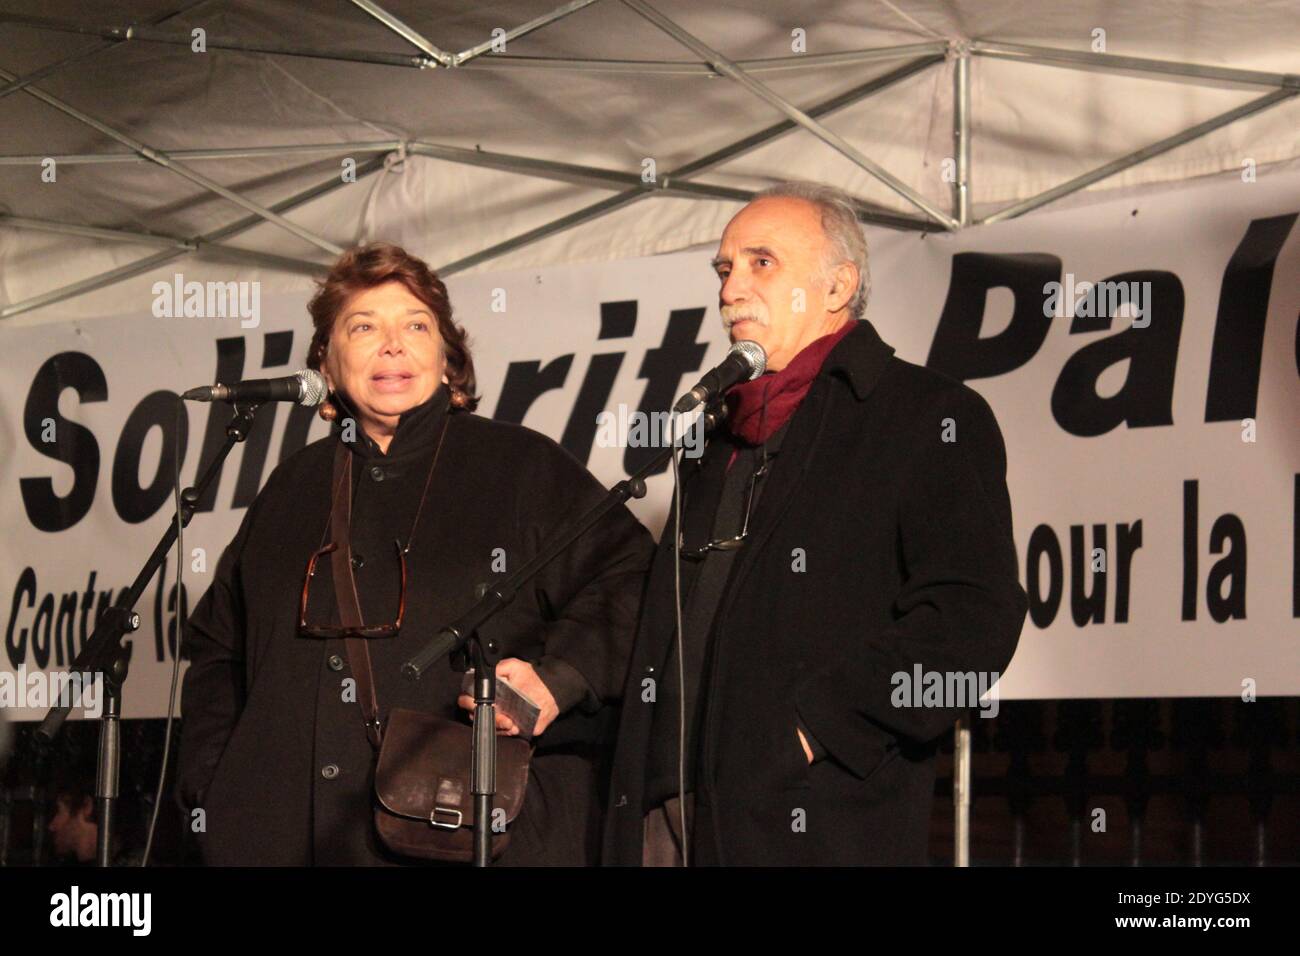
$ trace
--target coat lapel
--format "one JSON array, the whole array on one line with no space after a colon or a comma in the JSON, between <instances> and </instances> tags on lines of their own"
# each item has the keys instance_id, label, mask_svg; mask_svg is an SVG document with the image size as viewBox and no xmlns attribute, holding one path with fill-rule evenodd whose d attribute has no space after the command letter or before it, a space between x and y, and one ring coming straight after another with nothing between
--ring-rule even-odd
<instances>
[{"instance_id":1,"label":"coat lapel","mask_svg":"<svg viewBox=\"0 0 1300 956\"><path fill-rule=\"evenodd\" d=\"M710 442L704 456L696 463L694 473L683 473L683 503L682 526L686 543L692 546L701 546L710 539L728 469L728 464L736 447L726 436L720 435ZM698 563L687 561L687 565L696 567ZM670 532L672 514L670 510Z\"/></svg>"},{"instance_id":2,"label":"coat lapel","mask_svg":"<svg viewBox=\"0 0 1300 956\"><path fill-rule=\"evenodd\" d=\"M702 456L682 463L680 478L682 486L682 530L688 543L702 544L708 540L734 445L724 435L718 434L709 441ZM652 583L652 594L666 593L666 601L652 603L643 614L642 630L650 636L648 659L658 669L665 667L676 631L675 617L673 613L673 587L671 570L675 559L675 523L670 496L669 515L660 536L661 557L656 559L653 574L663 574L662 580ZM699 562L681 559L681 575L683 604L687 602L699 569Z\"/></svg>"},{"instance_id":3,"label":"coat lapel","mask_svg":"<svg viewBox=\"0 0 1300 956\"><path fill-rule=\"evenodd\" d=\"M724 622L746 576L791 502L806 475L814 451L824 430L831 401L832 382L825 377L819 377L790 421L789 430L772 462L768 486L762 490L751 523L749 539L740 551L716 619Z\"/></svg>"},{"instance_id":4,"label":"coat lapel","mask_svg":"<svg viewBox=\"0 0 1300 956\"><path fill-rule=\"evenodd\" d=\"M745 579L805 478L815 450L819 447L833 405L838 401L865 400L873 390L894 352L892 347L883 342L870 322L863 320L831 352L806 397L790 421L789 431L773 464L768 486L761 493L751 527L750 538L740 552L715 621L725 621Z\"/></svg>"}]
</instances>

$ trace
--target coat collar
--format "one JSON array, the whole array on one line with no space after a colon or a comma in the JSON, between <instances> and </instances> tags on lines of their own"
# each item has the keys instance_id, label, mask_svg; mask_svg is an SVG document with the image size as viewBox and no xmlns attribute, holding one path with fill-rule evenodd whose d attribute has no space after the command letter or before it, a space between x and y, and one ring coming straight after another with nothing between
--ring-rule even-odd
<instances>
[{"instance_id":1,"label":"coat collar","mask_svg":"<svg viewBox=\"0 0 1300 956\"><path fill-rule=\"evenodd\" d=\"M838 375L846 380L856 398L860 401L865 399L875 387L895 350L883 341L871 323L865 319L860 319L855 328L842 339L830 353L822 367L819 377Z\"/></svg>"},{"instance_id":2,"label":"coat collar","mask_svg":"<svg viewBox=\"0 0 1300 956\"><path fill-rule=\"evenodd\" d=\"M374 459L395 460L428 450L439 439L443 417L451 413L449 389L442 383L428 400L402 414L386 454L358 425L357 429L358 441L347 443L350 450L364 460ZM340 419L347 417L357 420L344 394L335 393L331 398L340 411Z\"/></svg>"},{"instance_id":3,"label":"coat collar","mask_svg":"<svg viewBox=\"0 0 1300 956\"><path fill-rule=\"evenodd\" d=\"M751 520L750 540L740 551L717 615L717 620L725 620L745 578L806 477L809 466L837 402L845 401L838 396L840 380L846 382L854 399L861 402L874 390L895 350L884 342L869 321L861 320L858 327L844 337L828 356L809 393L788 424L788 431L781 444L782 454L774 462L767 486L760 497Z\"/></svg>"}]
</instances>

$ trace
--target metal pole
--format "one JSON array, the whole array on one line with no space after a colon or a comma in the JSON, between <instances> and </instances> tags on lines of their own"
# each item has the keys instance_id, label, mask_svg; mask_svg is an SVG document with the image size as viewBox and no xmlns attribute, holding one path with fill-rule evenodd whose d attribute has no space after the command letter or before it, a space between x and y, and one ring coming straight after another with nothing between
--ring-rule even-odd
<instances>
[{"instance_id":1,"label":"metal pole","mask_svg":"<svg viewBox=\"0 0 1300 956\"><path fill-rule=\"evenodd\" d=\"M711 77L718 75L709 64L685 61L519 56L500 54L489 57L476 56L471 60L474 68L550 69L583 72L609 72L652 75L688 75ZM435 57L424 54L412 55L362 50L330 49L239 40L209 34L204 42L209 50L275 55L420 69L444 66ZM831 67L942 53L945 45L942 41L831 53L749 59L735 61L746 72L808 71ZM113 41L100 48L104 50L126 40L190 48L192 36L133 24L120 26L90 26L68 21L0 12L0 23L16 23L52 31L97 36ZM55 65L61 67L84 55L79 53ZM8 87L0 87L0 96L4 95ZM43 75L49 67L36 72ZM34 73L29 81L40 78Z\"/></svg>"},{"instance_id":2,"label":"metal pole","mask_svg":"<svg viewBox=\"0 0 1300 956\"><path fill-rule=\"evenodd\" d=\"M274 212L240 195L128 135L82 112L64 101L32 86L24 87L24 92L127 146L145 158L222 197L333 255L341 254L342 248L295 224ZM0 79L14 80L17 76L0 68Z\"/></svg>"},{"instance_id":3,"label":"metal pole","mask_svg":"<svg viewBox=\"0 0 1300 956\"><path fill-rule=\"evenodd\" d=\"M486 867L490 865L493 827L493 804L497 789L496 776L497 766L496 713L496 667L498 656L495 643L475 635L471 639L471 655L474 665L475 708L471 762L471 788L475 816L473 830L473 851L472 862L475 867Z\"/></svg>"},{"instance_id":4,"label":"metal pole","mask_svg":"<svg viewBox=\"0 0 1300 956\"><path fill-rule=\"evenodd\" d=\"M186 250L159 253L109 271L38 295L0 309L0 319L69 299L143 273L188 254ZM345 185L341 178L337 176L275 204L270 208L279 212L288 211ZM200 246L222 240L244 232L262 223L261 217L250 216L193 239ZM357 181L373 172L383 168L383 157L376 157L357 166Z\"/></svg>"},{"instance_id":5,"label":"metal pole","mask_svg":"<svg viewBox=\"0 0 1300 956\"><path fill-rule=\"evenodd\" d=\"M500 170L541 178L606 188L643 188L640 176L634 173L529 157L415 141L407 145L409 153L456 163Z\"/></svg>"},{"instance_id":6,"label":"metal pole","mask_svg":"<svg viewBox=\"0 0 1300 956\"><path fill-rule=\"evenodd\" d=\"M193 251L198 246L189 240L179 237L127 230L102 228L33 218L11 216L0 214L0 226L89 238L183 249Z\"/></svg>"},{"instance_id":7,"label":"metal pole","mask_svg":"<svg viewBox=\"0 0 1300 956\"><path fill-rule=\"evenodd\" d=\"M0 87L0 98L21 91L31 84L54 74L73 63L104 51L117 44L113 43L98 43L45 66L21 77L17 77Z\"/></svg>"},{"instance_id":8,"label":"metal pole","mask_svg":"<svg viewBox=\"0 0 1300 956\"><path fill-rule=\"evenodd\" d=\"M639 184L636 188L585 207L542 226L523 233L468 256L439 267L439 275L450 275L632 204L652 194L653 190ZM663 178L664 183L691 177L762 146L797 128L797 123L787 120L768 127L669 172ZM808 109L808 116L821 116L857 102L943 60L942 55L932 54L904 65L884 75ZM871 213L862 208L859 213L860 220L900 228L926 229L930 224L923 220L911 220L906 217Z\"/></svg>"},{"instance_id":9,"label":"metal pole","mask_svg":"<svg viewBox=\"0 0 1300 956\"><path fill-rule=\"evenodd\" d=\"M927 68L944 60L943 53L933 51L837 96L812 106L805 111L809 117L819 118L860 101L922 71ZM787 119L767 127L673 170L667 178L678 179L695 175L758 148L799 127L797 123Z\"/></svg>"},{"instance_id":10,"label":"metal pole","mask_svg":"<svg viewBox=\"0 0 1300 956\"><path fill-rule=\"evenodd\" d=\"M115 809L118 796L121 755L121 734L120 721L121 689L114 676L105 673L102 678L106 698L101 723L95 797L97 832L96 858L98 867L110 867L113 861L113 838L116 825Z\"/></svg>"},{"instance_id":11,"label":"metal pole","mask_svg":"<svg viewBox=\"0 0 1300 956\"><path fill-rule=\"evenodd\" d=\"M168 151L170 158L193 161L218 160L272 156L328 154L393 152L403 145L401 140L387 140L350 143L308 144L218 149L185 149ZM0 155L0 165L40 165L47 159L54 159L59 165L78 164L111 164L148 162L145 158L134 152L94 154Z\"/></svg>"},{"instance_id":12,"label":"metal pole","mask_svg":"<svg viewBox=\"0 0 1300 956\"><path fill-rule=\"evenodd\" d=\"M670 60L602 59L499 55L476 60L473 66L512 69L545 69L584 72L715 77L720 75L710 64L692 61ZM947 43L935 42L829 53L735 60L736 65L748 73L795 72L824 69L835 66L849 66L895 59L942 55Z\"/></svg>"},{"instance_id":13,"label":"metal pole","mask_svg":"<svg viewBox=\"0 0 1300 956\"><path fill-rule=\"evenodd\" d=\"M451 65L452 55L436 46L421 34L371 0L350 0L353 4L378 20L384 25L445 67Z\"/></svg>"},{"instance_id":14,"label":"metal pole","mask_svg":"<svg viewBox=\"0 0 1300 956\"><path fill-rule=\"evenodd\" d=\"M953 784L954 820L954 866L961 868L969 867L970 834L969 827L971 776L971 737L969 713L962 713L955 727Z\"/></svg>"},{"instance_id":15,"label":"metal pole","mask_svg":"<svg viewBox=\"0 0 1300 956\"><path fill-rule=\"evenodd\" d=\"M96 44L56 61L4 86L0 87L0 98L22 89L31 83L49 76L78 61L98 54L114 47L129 37L124 35L112 37L112 42ZM210 1L208 0L197 0L178 9L158 16L149 21L149 25L156 25L190 12ZM29 22L40 19L0 14L0 22L14 22L40 26L45 24Z\"/></svg>"},{"instance_id":16,"label":"metal pole","mask_svg":"<svg viewBox=\"0 0 1300 956\"><path fill-rule=\"evenodd\" d=\"M0 215L0 226L128 243L151 245L194 252L213 258L252 262L292 272L317 275L328 269L327 264L240 248L214 242L205 243L176 236L116 229L108 229L55 221Z\"/></svg>"},{"instance_id":17,"label":"metal pole","mask_svg":"<svg viewBox=\"0 0 1300 956\"><path fill-rule=\"evenodd\" d=\"M979 55L1064 68L1088 70L1107 73L1138 72L1161 77L1188 77L1213 83L1224 82L1296 89L1300 84L1300 75L1238 69L1184 62L1135 57L998 42L977 40L971 43L971 51Z\"/></svg>"},{"instance_id":18,"label":"metal pole","mask_svg":"<svg viewBox=\"0 0 1300 956\"><path fill-rule=\"evenodd\" d=\"M492 49L498 41L503 45L582 9L598 1L596 0L573 0L573 1L510 30L498 39L487 40L454 56L450 65L459 66L476 58Z\"/></svg>"},{"instance_id":19,"label":"metal pole","mask_svg":"<svg viewBox=\"0 0 1300 956\"><path fill-rule=\"evenodd\" d=\"M436 61L426 56L340 49L321 49L252 41L241 41L210 34L205 37L205 47L210 50L277 55L423 69L439 66ZM193 45L193 36L134 24L122 26L90 26L55 19L0 13L0 23L15 23L53 31L98 36L113 41L111 45L128 40L189 48Z\"/></svg>"},{"instance_id":20,"label":"metal pole","mask_svg":"<svg viewBox=\"0 0 1300 956\"><path fill-rule=\"evenodd\" d=\"M1237 120L1268 108L1296 96L1300 89L1273 91L1272 92L1127 155L1037 195L1003 208L981 219L979 224L988 224L1017 217L1081 189Z\"/></svg>"},{"instance_id":21,"label":"metal pole","mask_svg":"<svg viewBox=\"0 0 1300 956\"><path fill-rule=\"evenodd\" d=\"M407 145L411 153L456 162L564 181L589 182L598 185L634 185L632 189L442 267L439 271L449 275L623 207L656 192L684 197L749 201L754 192L682 181L760 147L800 127L786 119L670 171L658 184L642 184L634 174L420 142ZM290 153L391 151L401 144L395 141L172 151L169 155L195 161ZM829 114L888 88L943 60L943 56L933 52L807 109L808 116L818 117ZM892 228L927 230L935 227L925 220L876 211L860 204L859 219ZM137 153L107 155L81 154L55 158L59 162L145 162ZM260 256L265 263L282 268L296 262L295 271L315 271L317 264L228 248L229 255ZM45 157L0 156L0 164L40 163ZM16 306L0 311L0 318L23 310ZM195 243L178 237L177 242ZM936 44L924 44L927 50Z\"/></svg>"},{"instance_id":22,"label":"metal pole","mask_svg":"<svg viewBox=\"0 0 1300 956\"><path fill-rule=\"evenodd\" d=\"M954 66L954 118L955 180L953 185L954 199L954 217L961 227L970 225L970 201L969 180L971 151L970 138L970 54L968 45L960 44L956 50Z\"/></svg>"},{"instance_id":23,"label":"metal pole","mask_svg":"<svg viewBox=\"0 0 1300 956\"><path fill-rule=\"evenodd\" d=\"M621 188L640 193L657 193L685 198L721 199L729 201L745 202L752 198L756 191L716 185L681 181L685 176L674 171L651 183L644 183L638 174L576 164L418 142L408 144L408 153L455 163L499 170L540 178L594 186L598 188ZM899 216L895 219L909 226L924 224L922 220Z\"/></svg>"},{"instance_id":24,"label":"metal pole","mask_svg":"<svg viewBox=\"0 0 1300 956\"><path fill-rule=\"evenodd\" d=\"M731 61L661 14L642 0L622 0L625 4L708 62L719 73L731 79L784 114L863 169L889 188L950 230L957 228L957 222L840 137L748 74Z\"/></svg>"},{"instance_id":25,"label":"metal pole","mask_svg":"<svg viewBox=\"0 0 1300 956\"><path fill-rule=\"evenodd\" d=\"M640 191L659 189L680 194L698 193L711 198L746 200L753 192L726 187L680 183L687 178L758 147L799 126L791 121L782 121L681 167L663 177L663 185L641 184L638 174L581 165L419 141L406 143L409 153L455 162L555 180L624 188L634 186ZM399 140L213 149L172 150L167 154L172 158L194 161L321 153L325 154L391 152L403 145ZM919 59L806 110L809 116L820 117L862 99L943 60L942 56L932 55ZM59 156L23 155L0 156L0 165L39 165L51 157L60 164L85 163L137 163L149 161L136 152L113 154L70 154Z\"/></svg>"},{"instance_id":26,"label":"metal pole","mask_svg":"<svg viewBox=\"0 0 1300 956\"><path fill-rule=\"evenodd\" d=\"M435 271L441 276L454 274L513 250L606 214L636 201L646 194L638 191L619 194L591 205L546 224L516 236L478 252L438 267Z\"/></svg>"}]
</instances>

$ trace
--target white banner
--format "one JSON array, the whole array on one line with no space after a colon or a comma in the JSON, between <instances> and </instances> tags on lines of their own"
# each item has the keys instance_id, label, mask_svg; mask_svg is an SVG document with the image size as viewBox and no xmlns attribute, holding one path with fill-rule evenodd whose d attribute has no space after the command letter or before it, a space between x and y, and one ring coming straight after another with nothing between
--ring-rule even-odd
<instances>
[{"instance_id":1,"label":"white banner","mask_svg":"<svg viewBox=\"0 0 1300 956\"><path fill-rule=\"evenodd\" d=\"M964 379L991 402L1006 438L1016 541L1031 608L1018 652L999 688L1002 698L1300 695L1300 594L1296 515L1300 481L1297 201L1300 174L1248 182L1216 180L1140 199L1116 199L946 236L871 231L873 294L867 315L900 356ZM261 297L256 287L192 290L179 266L159 275L155 295L130 316L1 330L0 425L4 437L0 590L7 611L0 665L0 705L11 719L37 719L52 688L37 675L65 669L104 606L127 587L171 519L176 394L196 384L286 374L304 364L310 329L303 296ZM561 440L607 485L625 476L648 451L611 444L596 415L663 410L726 352L709 249L637 260L458 278L449 282L457 317L471 332L484 414L518 421ZM186 608L203 592L248 503L279 459L326 433L323 422L287 406L264 406L250 441L236 449L184 536ZM124 716L151 718L165 713L177 614L174 554L141 599ZM181 480L191 485L222 440L227 406L188 406ZM633 510L657 534L666 516L670 479L662 473Z\"/></svg>"}]
</instances>

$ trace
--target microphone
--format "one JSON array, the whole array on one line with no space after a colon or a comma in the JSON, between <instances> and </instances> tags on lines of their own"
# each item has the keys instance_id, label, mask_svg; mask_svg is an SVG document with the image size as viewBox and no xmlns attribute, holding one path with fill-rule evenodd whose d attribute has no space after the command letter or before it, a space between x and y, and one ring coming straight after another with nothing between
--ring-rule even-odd
<instances>
[{"instance_id":1,"label":"microphone","mask_svg":"<svg viewBox=\"0 0 1300 956\"><path fill-rule=\"evenodd\" d=\"M180 397L184 400L204 402L220 401L231 402L247 402L288 401L311 407L320 406L329 391L323 376L317 371L304 369L291 376L271 379L260 379L248 380L229 385L218 384L190 389Z\"/></svg>"},{"instance_id":2,"label":"microphone","mask_svg":"<svg viewBox=\"0 0 1300 956\"><path fill-rule=\"evenodd\" d=\"M733 344L724 361L708 372L693 389L678 400L674 407L675 412L684 414L704 402L711 402L737 383L755 379L765 372L767 361L766 353L760 344L750 340L743 340Z\"/></svg>"}]
</instances>

